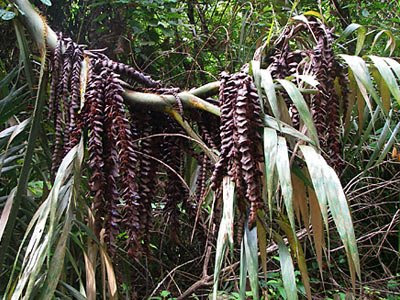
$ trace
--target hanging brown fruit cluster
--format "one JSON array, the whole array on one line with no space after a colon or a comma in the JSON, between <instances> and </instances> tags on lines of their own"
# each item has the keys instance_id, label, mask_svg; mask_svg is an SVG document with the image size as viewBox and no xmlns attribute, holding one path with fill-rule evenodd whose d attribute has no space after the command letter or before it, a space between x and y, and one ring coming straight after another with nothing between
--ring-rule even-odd
<instances>
[{"instance_id":1,"label":"hanging brown fruit cluster","mask_svg":"<svg viewBox=\"0 0 400 300\"><path fill-rule=\"evenodd\" d=\"M78 116L78 111L80 107L80 82L81 68L83 56L83 49L69 39L63 39L60 32L56 47L50 60L51 74L52 74L49 104L49 116L53 119L55 126L55 143L52 160L52 173L54 174L66 152L72 148L76 144L79 139L78 129L79 125Z\"/></svg>"},{"instance_id":2,"label":"hanging brown fruit cluster","mask_svg":"<svg viewBox=\"0 0 400 300\"><path fill-rule=\"evenodd\" d=\"M266 58L272 75L274 79L280 79L297 74L307 74L314 75L316 79L319 83L317 87L319 92L315 95L304 95L305 99L311 110L319 138L321 147L328 162L332 166L338 171L342 170L343 162L341 158L342 149L340 139L339 124L340 126L339 97L334 87L334 82L336 78L341 82L343 87L347 86L344 68L340 66L339 62L335 59L332 46L333 42L333 30L327 27L318 20L314 18L310 18L307 23L303 22L297 23L287 27L275 43L273 52ZM295 106L286 93L280 93L287 104L294 128L299 128L300 124L299 115ZM305 40L315 40L315 46L310 50ZM347 89L342 89L341 98L347 99ZM346 111L346 99L341 110ZM307 39L303 39L304 34L308 34ZM293 49L295 44L297 47Z\"/></svg>"},{"instance_id":3,"label":"hanging brown fruit cluster","mask_svg":"<svg viewBox=\"0 0 400 300\"><path fill-rule=\"evenodd\" d=\"M80 113L81 68L84 52L82 48L59 34L57 46L50 60L52 73L50 104L50 114L54 120L55 128L55 141L52 164L53 175L57 169L63 156L78 142L84 128L88 129L88 145L90 174L89 183L96 222L96 230L106 229L107 237L111 251L114 247L115 236L125 229L128 235L129 253L135 255L141 248L140 240L149 232L152 196L155 169L151 160L138 159L138 152L143 153L148 156L152 155L153 148L151 140L145 140L139 145L133 141L141 135L145 137L150 136L152 130L147 118L140 126L130 120L134 113L130 115L123 101L121 82L118 74L127 75L132 81L152 87L160 86L158 82L126 65L112 61L100 53L85 52L90 58L89 77L85 97L85 103ZM140 176L136 173L140 170Z\"/></svg>"},{"instance_id":4,"label":"hanging brown fruit cluster","mask_svg":"<svg viewBox=\"0 0 400 300\"><path fill-rule=\"evenodd\" d=\"M220 120L219 118L208 113L203 112L199 112L199 116L196 118L198 126L198 130L202 139L210 149L219 150L220 144L220 137L219 133L220 125ZM199 163L199 174L197 178L197 188L196 193L197 199L196 203L203 201L207 191L206 188L207 184L207 180L211 177L213 169L212 163L209 157L204 153L200 157L196 157Z\"/></svg>"},{"instance_id":5,"label":"hanging brown fruit cluster","mask_svg":"<svg viewBox=\"0 0 400 300\"><path fill-rule=\"evenodd\" d=\"M168 120L164 125L163 132L166 136L161 140L161 157L164 163L171 167L166 170L167 181L165 187L165 205L164 210L167 215L170 225L171 223L170 233L173 239L177 240L178 221L179 211L178 205L181 204L186 205L188 198L188 194L183 182L175 173L183 174L183 168L184 158L183 145L184 141L180 138L176 136L172 136L168 137L168 134L182 133L178 125Z\"/></svg>"},{"instance_id":6,"label":"hanging brown fruit cluster","mask_svg":"<svg viewBox=\"0 0 400 300\"><path fill-rule=\"evenodd\" d=\"M260 147L261 143L261 137L259 131L262 127L260 101L251 77L243 72L230 75L224 72L221 76L220 93L221 122L220 127L221 146L220 149L220 158L215 168L212 178L212 188L215 190L220 188L223 177L228 175L233 178L236 185L236 194L240 202L246 200L250 203L249 221L248 222L249 227L253 226L256 218L257 209L262 208L261 187L261 178L260 163L262 160L262 155Z\"/></svg>"},{"instance_id":7,"label":"hanging brown fruit cluster","mask_svg":"<svg viewBox=\"0 0 400 300\"><path fill-rule=\"evenodd\" d=\"M163 169L165 176L161 198L164 206L164 212L169 221L172 235L177 236L179 214L182 206L192 217L196 212L198 202L190 198L187 188L182 180L184 169L183 165L185 153L196 158L200 166L200 174L197 181L200 194L204 196L207 177L212 168L209 158L203 153L194 151L187 141L181 137L185 132L173 119L165 114L125 105L122 96L123 91L121 78L136 85L138 90L160 94L171 94L175 96L178 111L183 115L183 107L178 94L179 89L161 87L160 83L129 66L111 60L101 52L88 51L59 34L56 48L49 59L52 73L49 113L54 121L55 133L55 142L52 163L52 174L56 172L62 159L69 150L78 143L82 134L87 130L90 197L95 218L95 228L97 235L103 227L111 254L115 253L116 237L122 232L126 232L128 254L135 256L148 249L149 233L152 223L152 204L157 195L158 170ZM218 118L199 113L193 124L210 148L218 148ZM81 109L81 69L84 58L90 61L87 86L84 97L85 101Z\"/></svg>"}]
</instances>

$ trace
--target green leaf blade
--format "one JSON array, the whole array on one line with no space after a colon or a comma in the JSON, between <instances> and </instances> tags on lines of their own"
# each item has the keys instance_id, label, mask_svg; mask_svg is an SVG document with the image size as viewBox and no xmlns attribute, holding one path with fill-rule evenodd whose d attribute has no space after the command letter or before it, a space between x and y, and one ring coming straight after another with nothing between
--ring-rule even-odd
<instances>
[{"instance_id":1,"label":"green leaf blade","mask_svg":"<svg viewBox=\"0 0 400 300\"><path fill-rule=\"evenodd\" d=\"M281 267L281 271L283 283L286 294L288 300L296 300L298 299L296 283L293 260L283 240L280 236L276 236L277 241L278 245L279 258Z\"/></svg>"},{"instance_id":2,"label":"green leaf blade","mask_svg":"<svg viewBox=\"0 0 400 300\"><path fill-rule=\"evenodd\" d=\"M291 179L291 173L288 154L289 150L287 146L285 138L281 137L278 137L278 146L276 166L278 173L281 189L285 205L289 219L290 224L292 228L293 232L295 232L295 225L293 203L293 191Z\"/></svg>"},{"instance_id":3,"label":"green leaf blade","mask_svg":"<svg viewBox=\"0 0 400 300\"><path fill-rule=\"evenodd\" d=\"M243 236L245 248L244 248L246 259L247 269L249 277L250 284L253 296L253 299L259 299L259 293L258 270L258 245L257 232L257 228L255 227L250 230L245 223L244 238Z\"/></svg>"},{"instance_id":4,"label":"green leaf blade","mask_svg":"<svg viewBox=\"0 0 400 300\"><path fill-rule=\"evenodd\" d=\"M371 55L369 57L376 67L381 75L383 79L386 83L391 93L396 100L399 104L400 106L400 90L395 77L389 66L383 58L377 56Z\"/></svg>"},{"instance_id":5,"label":"green leaf blade","mask_svg":"<svg viewBox=\"0 0 400 300\"><path fill-rule=\"evenodd\" d=\"M284 88L293 102L297 109L301 118L304 122L309 132L311 138L317 146L319 142L317 131L315 127L311 113L301 93L295 85L291 82L283 79L279 79L278 81Z\"/></svg>"}]
</instances>

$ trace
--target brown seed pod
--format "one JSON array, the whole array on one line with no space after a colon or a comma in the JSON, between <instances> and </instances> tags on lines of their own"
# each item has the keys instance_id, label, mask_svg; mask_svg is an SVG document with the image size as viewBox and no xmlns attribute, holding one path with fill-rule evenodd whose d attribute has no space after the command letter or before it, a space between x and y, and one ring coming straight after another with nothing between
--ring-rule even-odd
<instances>
[{"instance_id":1,"label":"brown seed pod","mask_svg":"<svg viewBox=\"0 0 400 300\"><path fill-rule=\"evenodd\" d=\"M58 37L57 45L50 59L51 62L52 76L50 88L49 111L49 116L54 120L55 136L55 141L52 159L52 174L54 175L60 163L62 158L78 141L80 136L82 121L78 115L80 103L80 73L83 56L83 51L81 47L68 38L62 38L62 34L59 32Z\"/></svg>"},{"instance_id":2,"label":"brown seed pod","mask_svg":"<svg viewBox=\"0 0 400 300\"><path fill-rule=\"evenodd\" d=\"M151 88L156 88L160 87L160 82L158 81L153 80L150 76L144 74L136 70L132 67L128 65L126 65L122 63L116 62L107 58L101 60L102 67L106 67L119 74L127 75L129 77L136 82L137 82Z\"/></svg>"},{"instance_id":3,"label":"brown seed pod","mask_svg":"<svg viewBox=\"0 0 400 300\"><path fill-rule=\"evenodd\" d=\"M50 88L49 107L49 118L53 117L54 113L54 109L57 98L57 96L61 93L58 89L60 78L60 74L63 63L62 50L63 41L61 32L58 36L57 44L52 56L52 58L50 54L51 77L52 75Z\"/></svg>"},{"instance_id":4,"label":"brown seed pod","mask_svg":"<svg viewBox=\"0 0 400 300\"><path fill-rule=\"evenodd\" d=\"M125 107L123 101L122 94L123 90L118 80L118 75L107 70L104 70L104 76L107 83L106 92L107 101L112 102L113 116L113 122L115 122L116 136L116 148L118 153L121 181L122 198L125 204L124 209L124 222L127 228L129 239L129 254L134 256L137 255L141 248L139 239L141 230L140 217L140 207L136 173L138 160L137 155L134 150L133 141L133 137L131 125L127 118Z\"/></svg>"},{"instance_id":5,"label":"brown seed pod","mask_svg":"<svg viewBox=\"0 0 400 300\"><path fill-rule=\"evenodd\" d=\"M182 151L183 145L182 138L173 136L164 136L161 146L161 155L163 162L169 166L170 168L166 168L167 180L165 189L166 201L164 212L169 216L169 220L172 238L176 237L179 226L178 218L179 216L179 209L178 204L182 203L185 205L187 202L188 194L186 189L181 180L176 174L182 175L182 167L184 151ZM168 117L164 126L164 133L169 134L183 134L182 129L176 125L176 123ZM174 171L170 170L171 167Z\"/></svg>"},{"instance_id":6,"label":"brown seed pod","mask_svg":"<svg viewBox=\"0 0 400 300\"><path fill-rule=\"evenodd\" d=\"M76 131L77 123L79 118L78 113L80 106L80 82L81 68L83 57L83 53L79 46L74 48L73 58L71 80L70 86L71 92L70 102L68 110L69 114L69 122L67 131L69 135L67 140L65 152L68 152L76 144L73 138L73 132Z\"/></svg>"},{"instance_id":7,"label":"brown seed pod","mask_svg":"<svg viewBox=\"0 0 400 300\"><path fill-rule=\"evenodd\" d=\"M236 184L236 191L238 199L245 199L250 203L249 225L250 227L254 225L257 210L262 206L261 192L259 163L262 159L262 154L259 146L261 143L261 138L258 131L262 126L260 114L261 110L260 104L256 90L250 76L243 72L240 72L232 75L222 74L222 81L220 94L221 112L221 122L220 129L221 141L220 158L215 167L212 179L212 189L218 189L224 175L228 175L232 177Z\"/></svg>"},{"instance_id":8,"label":"brown seed pod","mask_svg":"<svg viewBox=\"0 0 400 300\"><path fill-rule=\"evenodd\" d=\"M151 122L153 116L150 112L144 111L138 111L131 107L130 109L133 123L137 130L137 138L139 141L138 152L141 157L139 161L139 171L138 190L140 198L142 231L143 243L146 251L149 252L150 232L152 225L152 203L156 195L155 191L156 187L156 175L159 165L152 157L159 157L159 151L158 147L159 139L152 138L151 136L155 131L154 127Z\"/></svg>"},{"instance_id":9,"label":"brown seed pod","mask_svg":"<svg viewBox=\"0 0 400 300\"><path fill-rule=\"evenodd\" d=\"M91 176L89 180L89 186L93 197L95 221L97 230L101 229L102 223L102 218L104 215L104 206L105 202L104 195L106 181L104 171L104 160L103 156L104 148L104 142L103 138L104 130L104 116L103 112L105 107L104 94L105 85L101 75L92 73L88 83L86 95L88 109L86 122L89 132L88 142L89 160L89 166L91 170Z\"/></svg>"},{"instance_id":10,"label":"brown seed pod","mask_svg":"<svg viewBox=\"0 0 400 300\"><path fill-rule=\"evenodd\" d=\"M288 26L275 43L275 47L271 54L267 59L269 63L269 68L274 79L285 78L292 75L305 73L314 75L319 84L317 87L320 92L315 95L303 95L309 105L322 149L329 164L334 167L337 171L341 170L343 163L341 156L341 150L339 126L340 124L340 113L338 97L334 88L334 79L339 76L339 81L343 89L343 98L347 99L346 80L345 73L336 60L332 49L333 39L332 29L327 28L325 25L315 18L309 18L308 23L302 22ZM296 108L286 93L280 92L286 103L294 127L299 129L300 123L300 119ZM307 48L308 44L303 43L301 34L308 33L313 37L310 39L315 41L315 46L311 49ZM293 49L291 47L303 44L306 48L304 49ZM347 106L346 99L342 110L345 116ZM300 41L298 43L288 43L294 40Z\"/></svg>"}]
</instances>

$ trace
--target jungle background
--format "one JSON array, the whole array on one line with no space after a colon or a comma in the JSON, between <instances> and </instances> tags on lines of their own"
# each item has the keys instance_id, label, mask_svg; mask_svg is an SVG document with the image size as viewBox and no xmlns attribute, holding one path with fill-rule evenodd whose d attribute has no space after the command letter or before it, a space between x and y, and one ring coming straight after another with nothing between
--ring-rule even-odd
<instances>
[{"instance_id":1,"label":"jungle background","mask_svg":"<svg viewBox=\"0 0 400 300\"><path fill-rule=\"evenodd\" d=\"M335 27L334 51L354 55L361 34L364 40L358 56L370 54L399 58L398 37L400 33L400 1L306 1L220 1L174 0L56 1L31 1L42 13L53 30L58 31L91 49L102 49L109 58L126 63L164 83L184 90L218 80L222 71L235 72L252 60L255 51L269 38L276 38L292 17L311 10L320 13L329 27ZM357 282L357 294L364 299L400 299L400 167L400 147L398 133L389 151L379 163L371 168L370 159L378 146L385 121L381 119L369 132L368 136L359 143L357 129L353 129L344 145L343 156L346 166L339 175L351 210L362 270L362 280ZM121 252L122 262L117 265L118 288L121 298L175 299L193 284L202 279L205 239L201 233L191 240L192 231L198 230L190 216L183 213L179 235L171 234L168 223L160 220L153 224L152 235L163 239L163 243L154 242L152 255L142 260L130 260ZM7 106L9 99L28 99L23 106L16 106L1 117L0 131L18 124L32 114L34 99L27 83L35 88L40 66L35 43L27 34L23 41L31 51L31 77L20 69L26 58L21 50L21 31L17 36L12 16L2 12L0 43L0 110ZM49 188L47 170L50 147L44 132L51 131L51 122L44 116L40 123L43 130L36 147L40 149L33 157L33 167L28 182L29 192L19 211L11 242L5 256L5 267L0 269L0 295L5 290L15 258L29 222ZM305 236L301 239L305 252L314 299L346 299L353 292L345 252L335 229L331 225L329 260L323 266L321 274L312 249ZM72 265L63 274L55 296L59 299L82 298L78 288L68 284L70 277L84 276L84 264L81 258L85 238L93 234L81 220L87 220L87 216L81 216L73 226L67 252ZM17 181L23 162L23 150L28 131L12 141L12 153L3 154L0 183L0 210L5 208L7 198ZM268 291L269 299L287 299L281 276L279 258L275 249L269 254L267 278L260 276L260 286ZM233 267L224 273L221 282L221 299L239 299L237 261L240 255L237 248L225 265ZM203 284L191 294L192 299L206 299L212 290L212 278L205 278ZM394 48L388 47L385 39L375 40L376 34L383 30L390 31ZM398 108L394 106L390 127L393 131L399 121ZM297 288L300 295L305 294L299 271L295 271ZM351 34L343 34L352 23L361 25ZM8 140L0 135L0 145L4 148ZM0 0L0 7L7 8L7 3ZM155 207L156 214L162 214L162 209ZM214 270L211 262L209 274Z\"/></svg>"}]
</instances>

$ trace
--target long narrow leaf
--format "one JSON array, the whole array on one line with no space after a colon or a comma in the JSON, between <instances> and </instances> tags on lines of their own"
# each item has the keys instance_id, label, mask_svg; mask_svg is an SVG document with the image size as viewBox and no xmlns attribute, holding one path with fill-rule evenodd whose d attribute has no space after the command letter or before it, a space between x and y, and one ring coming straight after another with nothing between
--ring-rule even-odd
<instances>
[{"instance_id":1,"label":"long narrow leaf","mask_svg":"<svg viewBox=\"0 0 400 300\"><path fill-rule=\"evenodd\" d=\"M388 141L385 145L378 159L376 160L375 165L377 165L383 161L386 156L392 148L396 140L397 136L400 131L400 122L399 122L394 129Z\"/></svg>"},{"instance_id":2,"label":"long narrow leaf","mask_svg":"<svg viewBox=\"0 0 400 300\"><path fill-rule=\"evenodd\" d=\"M373 86L373 85L368 69L367 65L363 59L357 56L352 56L344 54L341 54L340 57L342 57L351 69L355 77L358 82L359 87L365 87L365 88L379 106L383 109L383 105L380 98L377 93ZM369 110L372 111L372 105ZM367 97L366 100L367 102Z\"/></svg>"},{"instance_id":3,"label":"long narrow leaf","mask_svg":"<svg viewBox=\"0 0 400 300\"><path fill-rule=\"evenodd\" d=\"M305 158L306 163L308 168L315 192L317 196L325 226L328 232L329 227L328 226L328 214L327 201L328 201L324 184L320 157L317 153L311 146L301 145L300 148Z\"/></svg>"},{"instance_id":4,"label":"long narrow leaf","mask_svg":"<svg viewBox=\"0 0 400 300\"><path fill-rule=\"evenodd\" d=\"M43 290L41 294L40 299L48 300L53 299L54 293L59 281L62 270L63 270L65 253L67 244L68 237L70 233L72 225L72 217L73 219L71 204L70 204L67 211L66 218L59 240L55 249L54 255L51 260L50 268L49 268Z\"/></svg>"},{"instance_id":5,"label":"long narrow leaf","mask_svg":"<svg viewBox=\"0 0 400 300\"><path fill-rule=\"evenodd\" d=\"M297 109L301 118L305 124L309 132L311 139L316 143L314 144L319 145L318 135L309 109L302 95L296 86L292 82L283 79L279 79L278 82L284 87Z\"/></svg>"},{"instance_id":6,"label":"long narrow leaf","mask_svg":"<svg viewBox=\"0 0 400 300\"><path fill-rule=\"evenodd\" d=\"M395 77L389 66L383 58L377 56L371 55L369 57L379 71L382 76L383 79L386 83L391 93L398 103L400 104L400 90Z\"/></svg>"},{"instance_id":7,"label":"long narrow leaf","mask_svg":"<svg viewBox=\"0 0 400 300\"><path fill-rule=\"evenodd\" d=\"M291 226L294 233L295 229L295 226L293 204L293 191L291 179L291 173L288 155L288 149L285 138L281 137L278 137L278 148L277 155L276 166L278 173L281 189L285 205Z\"/></svg>"},{"instance_id":8,"label":"long narrow leaf","mask_svg":"<svg viewBox=\"0 0 400 300\"><path fill-rule=\"evenodd\" d=\"M240 265L239 284L240 289L239 291L240 299L245 299L246 295L247 274L248 269L247 267L247 263L245 249L245 243L244 239L242 239L240 253Z\"/></svg>"},{"instance_id":9,"label":"long narrow leaf","mask_svg":"<svg viewBox=\"0 0 400 300\"><path fill-rule=\"evenodd\" d=\"M263 273L264 273L264 279L267 280L267 233L265 228L259 219L257 219L257 233L259 248L261 261Z\"/></svg>"},{"instance_id":10,"label":"long narrow leaf","mask_svg":"<svg viewBox=\"0 0 400 300\"><path fill-rule=\"evenodd\" d=\"M105 268L107 276L108 281L109 299L112 300L117 300L118 298L117 290L118 290L117 280L115 274L111 259L106 251L106 246L104 242L104 238L105 232L103 229L100 235L101 244L99 248L100 252L101 261Z\"/></svg>"},{"instance_id":11,"label":"long narrow leaf","mask_svg":"<svg viewBox=\"0 0 400 300\"><path fill-rule=\"evenodd\" d=\"M227 245L227 244L231 245L233 244L234 214L235 186L233 180L229 176L225 176L223 180L223 214L218 234L217 241L214 274L213 300L217 300L218 281L223 259Z\"/></svg>"},{"instance_id":12,"label":"long narrow leaf","mask_svg":"<svg viewBox=\"0 0 400 300\"><path fill-rule=\"evenodd\" d=\"M72 187L71 186L72 191L68 195L66 217L61 235L56 247L54 256L52 257L46 280L44 284L41 295L41 299L52 299L60 278L63 267L66 248L66 244L72 227L73 213L73 209L75 205L78 195L80 182L80 178L81 166L83 161L84 151L83 140L82 138L76 150L76 156L74 160L74 179Z\"/></svg>"},{"instance_id":13,"label":"long narrow leaf","mask_svg":"<svg viewBox=\"0 0 400 300\"><path fill-rule=\"evenodd\" d=\"M387 84L380 73L377 69L373 69L372 71L372 75L374 79L377 84L382 101L385 113L388 113L390 109L391 105L391 95L390 90Z\"/></svg>"},{"instance_id":14,"label":"long narrow leaf","mask_svg":"<svg viewBox=\"0 0 400 300\"><path fill-rule=\"evenodd\" d=\"M318 201L324 216L324 209L321 205L326 205L326 200L329 204L329 207L334 221L340 237L342 241L349 259L350 271L355 270L358 276L361 276L358 253L352 221L350 212L344 192L338 177L335 172L326 162L312 147L303 145L300 148L305 157L307 165L310 171L311 178L313 182L314 188L318 197ZM324 198L324 202L320 200L321 193ZM353 272L352 272L353 285L355 278ZM316 169L319 169L317 173Z\"/></svg>"},{"instance_id":15,"label":"long narrow leaf","mask_svg":"<svg viewBox=\"0 0 400 300\"><path fill-rule=\"evenodd\" d=\"M69 151L63 160L58 170L52 190L44 203L40 207L29 225L28 229L25 234L24 241L29 234L31 229L35 224L35 226L26 250L17 285L15 290L12 294L12 299L19 299L28 283L24 296L28 298L32 291L33 285L37 280L38 273L46 257L46 251L53 237L44 233L50 211L50 205L53 201L53 198L60 199L60 205L67 207L63 202L68 202L68 195L65 194L70 192L71 179L64 187L64 184L71 172L74 160L76 156L78 145ZM61 211L56 220L58 222L61 217ZM23 244L22 242L20 250L22 249ZM64 197L60 197L63 193ZM11 276L10 281L11 283L12 278Z\"/></svg>"},{"instance_id":16,"label":"long narrow leaf","mask_svg":"<svg viewBox=\"0 0 400 300\"><path fill-rule=\"evenodd\" d=\"M14 188L10 193L7 198L4 208L3 207L0 219L0 243L9 217L12 206L14 200L16 189Z\"/></svg>"},{"instance_id":17,"label":"long narrow leaf","mask_svg":"<svg viewBox=\"0 0 400 300\"><path fill-rule=\"evenodd\" d=\"M344 121L344 140L346 141L351 128L351 118L353 110L354 104L356 103L357 89L357 85L352 71L350 70L349 69L349 73L348 77L349 81L349 86L348 105L347 110Z\"/></svg>"},{"instance_id":18,"label":"long narrow leaf","mask_svg":"<svg viewBox=\"0 0 400 300\"><path fill-rule=\"evenodd\" d=\"M22 132L24 131L24 130L29 124L31 120L31 118L28 118L19 124L12 127L13 129L13 130L9 139L7 143L6 148L2 157L0 160L0 173L3 166L4 161L6 158L7 157L9 148L14 139Z\"/></svg>"},{"instance_id":19,"label":"long narrow leaf","mask_svg":"<svg viewBox=\"0 0 400 300\"><path fill-rule=\"evenodd\" d=\"M48 80L47 71L45 71L45 62L43 58L40 74L39 87L37 94L32 124L28 139L28 144L24 159L24 161L18 181L18 184L12 207L10 213L9 218L2 243L0 245L0 268L3 264L4 260L11 238L12 232L14 228L15 222L22 198L26 192L29 173L36 141L39 132L40 124L42 118L41 116L44 106L47 83Z\"/></svg>"},{"instance_id":20,"label":"long narrow leaf","mask_svg":"<svg viewBox=\"0 0 400 300\"><path fill-rule=\"evenodd\" d=\"M272 201L274 193L274 187L273 189L274 181L274 175L277 155L278 143L278 139L276 131L272 129L266 127L264 128L263 143L264 149L265 171L265 177L267 189L267 194L268 204L270 215L271 220L272 218Z\"/></svg>"},{"instance_id":21,"label":"long narrow leaf","mask_svg":"<svg viewBox=\"0 0 400 300\"><path fill-rule=\"evenodd\" d=\"M280 220L277 221L277 222L282 230L284 231L288 239L290 247L292 251L292 255L297 261L300 272L302 277L302 281L304 285L308 299L311 300L311 293L310 282L304 253L296 235L288 223Z\"/></svg>"},{"instance_id":22,"label":"long narrow leaf","mask_svg":"<svg viewBox=\"0 0 400 300\"><path fill-rule=\"evenodd\" d=\"M25 37L23 33L23 29L22 26L18 20L13 20L15 32L17 37L18 45L20 52L21 58L23 62L25 76L29 86L29 88L33 95L33 86L34 78L31 61L30 60L30 51Z\"/></svg>"},{"instance_id":23,"label":"long narrow leaf","mask_svg":"<svg viewBox=\"0 0 400 300\"><path fill-rule=\"evenodd\" d=\"M67 289L76 300L86 300L88 299L84 296L77 290L73 287L66 283L61 281L60 284Z\"/></svg>"},{"instance_id":24,"label":"long narrow leaf","mask_svg":"<svg viewBox=\"0 0 400 300\"><path fill-rule=\"evenodd\" d=\"M260 70L259 72L261 79L261 85L266 95L273 114L278 121L278 128L280 125L279 121L281 118L280 112L279 110L278 103L276 95L275 86L273 82L272 76L269 70L265 70Z\"/></svg>"},{"instance_id":25,"label":"long narrow leaf","mask_svg":"<svg viewBox=\"0 0 400 300\"><path fill-rule=\"evenodd\" d=\"M298 220L299 224L301 224L301 219L303 222L303 224L307 231L308 231L309 223L309 216L307 200L306 186L304 182L298 177L293 173L292 172L291 180L293 188L293 204L295 208L296 216Z\"/></svg>"},{"instance_id":26,"label":"long narrow leaf","mask_svg":"<svg viewBox=\"0 0 400 300\"><path fill-rule=\"evenodd\" d=\"M27 105L29 98L30 93L27 89L27 85L23 85L23 86L16 90L11 92L4 98L0 100L0 123L4 123L11 117L24 109Z\"/></svg>"},{"instance_id":27,"label":"long narrow leaf","mask_svg":"<svg viewBox=\"0 0 400 300\"><path fill-rule=\"evenodd\" d=\"M249 279L252 292L253 296L253 299L259 299L259 295L258 272L258 255L257 228L255 227L251 230L245 225L244 235L243 240L244 238L244 247L246 259L247 269L249 275Z\"/></svg>"},{"instance_id":28,"label":"long narrow leaf","mask_svg":"<svg viewBox=\"0 0 400 300\"><path fill-rule=\"evenodd\" d=\"M20 70L20 69L16 67L13 69L8 73L0 80L0 92L14 79L19 72Z\"/></svg>"},{"instance_id":29,"label":"long narrow leaf","mask_svg":"<svg viewBox=\"0 0 400 300\"><path fill-rule=\"evenodd\" d=\"M279 259L281 267L281 271L283 283L286 294L287 300L298 300L297 291L295 277L293 261L289 252L281 236L276 235L275 238L277 241L278 245Z\"/></svg>"},{"instance_id":30,"label":"long narrow leaf","mask_svg":"<svg viewBox=\"0 0 400 300\"><path fill-rule=\"evenodd\" d=\"M388 39L387 43L385 47L385 52L390 46L390 51L389 55L390 57L393 53L396 47L396 41L394 36L390 30L381 30L380 32L375 35L373 42L371 46L371 53L376 43L383 34L386 34L388 38Z\"/></svg>"},{"instance_id":31,"label":"long narrow leaf","mask_svg":"<svg viewBox=\"0 0 400 300\"><path fill-rule=\"evenodd\" d=\"M382 58L392 69L398 80L400 80L400 64L398 62L391 58ZM400 105L400 101L398 100L397 100L399 105Z\"/></svg>"},{"instance_id":32,"label":"long narrow leaf","mask_svg":"<svg viewBox=\"0 0 400 300\"><path fill-rule=\"evenodd\" d=\"M254 83L256 87L260 102L262 113L264 116L264 106L262 89L261 85L261 81L260 68L261 62L258 60L252 60L250 66L251 66L251 70L250 71L252 72L254 80Z\"/></svg>"},{"instance_id":33,"label":"long narrow leaf","mask_svg":"<svg viewBox=\"0 0 400 300\"><path fill-rule=\"evenodd\" d=\"M348 258L348 262L351 271L355 269L356 274L361 278L361 274L358 251L350 212L346 198L342 187L338 177L333 169L325 163L323 166L323 175L325 178L325 185L328 190L328 200L331 213L340 237L344 245ZM355 285L355 274L351 274L352 276L353 288Z\"/></svg>"},{"instance_id":34,"label":"long narrow leaf","mask_svg":"<svg viewBox=\"0 0 400 300\"><path fill-rule=\"evenodd\" d=\"M381 151L390 133L390 129L391 119L390 117L386 119L385 124L380 134L374 150L371 156L370 156L369 160L365 169L366 170L370 167L375 163L378 156L382 151Z\"/></svg>"},{"instance_id":35,"label":"long narrow leaf","mask_svg":"<svg viewBox=\"0 0 400 300\"><path fill-rule=\"evenodd\" d=\"M302 140L315 146L318 146L309 137L299 131L287 124L281 121L278 124L278 120L277 120L273 117L266 115L265 114L264 121L265 125L275 130L280 132Z\"/></svg>"},{"instance_id":36,"label":"long narrow leaf","mask_svg":"<svg viewBox=\"0 0 400 300\"><path fill-rule=\"evenodd\" d=\"M362 25L354 23L348 25L345 29L341 35L338 40L342 40L346 38L351 34L356 31L357 31L357 42L356 46L355 55L359 55L363 46L365 40L366 34L366 28Z\"/></svg>"},{"instance_id":37,"label":"long narrow leaf","mask_svg":"<svg viewBox=\"0 0 400 300\"><path fill-rule=\"evenodd\" d=\"M313 236L314 243L317 260L321 276L322 277L323 264L322 263L322 252L324 245L324 237L323 232L324 234L323 222L321 214L321 210L315 193L313 189L309 188L308 189L310 208L310 212Z\"/></svg>"}]
</instances>

